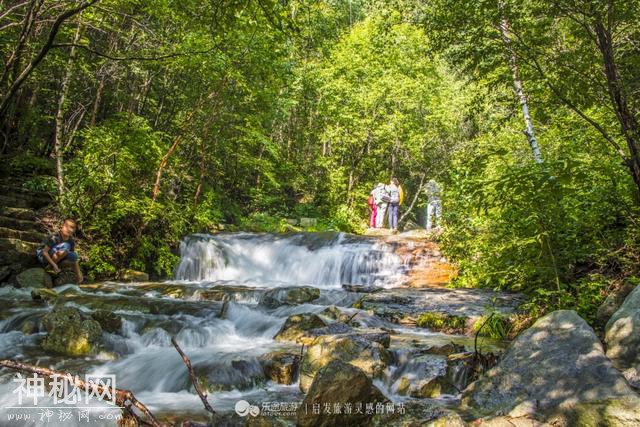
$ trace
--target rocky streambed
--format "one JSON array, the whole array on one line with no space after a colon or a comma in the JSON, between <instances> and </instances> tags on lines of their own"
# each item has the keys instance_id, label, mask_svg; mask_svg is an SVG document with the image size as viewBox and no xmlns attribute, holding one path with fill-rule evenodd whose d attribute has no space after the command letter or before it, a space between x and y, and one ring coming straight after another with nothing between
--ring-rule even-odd
<instances>
[{"instance_id":1,"label":"rocky streambed","mask_svg":"<svg viewBox=\"0 0 640 427\"><path fill-rule=\"evenodd\" d=\"M185 419L217 425L306 426L360 425L461 425L478 418L485 424L558 422L567 425L590 418L603 421L592 425L638 425L638 396L618 369L636 372L624 339L618 339L618 366L614 367L592 329L573 312L555 312L542 319L510 343L480 337L477 348L484 356L479 362L475 351L474 331L489 312L509 316L516 312L520 299L517 295L487 291L436 287L413 288L407 280L412 266L425 264L399 253L397 240L390 246L378 240L325 236L243 236L199 237L185 244L177 281L126 283L106 282L83 285L64 285L49 289L7 286L0 288L0 359L11 359L81 375L114 376L118 388L129 389L160 418L173 423ZM39 410L33 407L29 394L19 403L14 371L0 370L0 425L40 425ZM65 406L74 416L64 421L51 416L47 425L86 425L85 413L95 425L115 425L120 410L94 398ZM196 393L185 365L170 341L173 336L192 362L197 380L207 392L217 415L211 420ZM57 407L51 396L40 396L37 407ZM404 253L415 254L417 242L409 241ZM614 320L621 330L629 313ZM30 419L15 420L17 413L30 414ZM483 367L489 371L473 383ZM624 313L634 312L631 303Z\"/></svg>"}]
</instances>

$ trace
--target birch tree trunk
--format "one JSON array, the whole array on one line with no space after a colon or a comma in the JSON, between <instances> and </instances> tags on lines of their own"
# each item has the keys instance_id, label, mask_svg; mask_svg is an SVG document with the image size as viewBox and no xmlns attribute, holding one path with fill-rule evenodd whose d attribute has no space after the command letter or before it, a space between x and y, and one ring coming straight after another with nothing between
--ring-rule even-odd
<instances>
[{"instance_id":1,"label":"birch tree trunk","mask_svg":"<svg viewBox=\"0 0 640 427\"><path fill-rule=\"evenodd\" d=\"M533 155L535 162L540 164L544 162L535 134L534 126L530 114L526 95L520 74L517 55L515 50L512 45L510 26L509 20L507 18L504 9L504 2L500 0L499 5L502 18L500 25L500 29L503 42L509 56L509 64L511 69L515 93L520 103L525 124L525 133Z\"/></svg>"}]
</instances>

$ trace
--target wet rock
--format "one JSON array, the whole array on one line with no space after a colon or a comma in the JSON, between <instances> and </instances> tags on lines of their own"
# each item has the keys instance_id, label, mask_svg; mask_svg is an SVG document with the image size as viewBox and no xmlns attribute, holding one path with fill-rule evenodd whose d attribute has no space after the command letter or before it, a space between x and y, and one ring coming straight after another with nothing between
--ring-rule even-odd
<instances>
[{"instance_id":1,"label":"wet rock","mask_svg":"<svg viewBox=\"0 0 640 427\"><path fill-rule=\"evenodd\" d=\"M506 315L514 312L522 300L521 295L496 292L483 289L416 288L398 288L386 289L379 292L365 295L354 307L369 311L389 321L400 323L416 323L418 318L425 313L440 313L446 316L455 323L457 318L467 319L464 326L466 332L472 331L473 324L485 315L487 306L495 307L498 302L497 310ZM458 320L455 325L451 325L451 322L444 322L443 326L454 326L457 331L463 328L462 321Z\"/></svg>"},{"instance_id":2,"label":"wet rock","mask_svg":"<svg viewBox=\"0 0 640 427\"><path fill-rule=\"evenodd\" d=\"M607 323L605 329L605 343L607 347L606 354L616 368L623 371L625 376L634 387L640 388L640 286L636 286L634 290L630 292L620 307L612 316Z\"/></svg>"},{"instance_id":3,"label":"wet rock","mask_svg":"<svg viewBox=\"0 0 640 427\"><path fill-rule=\"evenodd\" d=\"M452 354L447 356L447 379L449 384L455 389L460 392L466 388L470 383L476 379L480 369L480 366L474 363L474 352L463 352ZM494 363L492 366L488 366L487 369L491 368L496 365Z\"/></svg>"},{"instance_id":4,"label":"wet rock","mask_svg":"<svg viewBox=\"0 0 640 427\"><path fill-rule=\"evenodd\" d=\"M600 327L604 327L612 316L618 310L625 300L628 295L637 287L630 281L626 281L617 289L609 294L605 300L600 306L597 311L596 322Z\"/></svg>"},{"instance_id":5,"label":"wet rock","mask_svg":"<svg viewBox=\"0 0 640 427\"><path fill-rule=\"evenodd\" d=\"M317 328L325 327L326 323L316 315L311 313L303 313L301 314L295 314L288 317L278 333L274 337L275 340L282 341L292 341L297 342L298 339L304 335L306 331Z\"/></svg>"},{"instance_id":6,"label":"wet rock","mask_svg":"<svg viewBox=\"0 0 640 427\"><path fill-rule=\"evenodd\" d=\"M267 308L272 309L285 305L296 305L313 301L320 297L320 289L309 286L295 286L290 287L284 287L271 289L264 294L261 299L259 305Z\"/></svg>"},{"instance_id":7,"label":"wet rock","mask_svg":"<svg viewBox=\"0 0 640 427\"><path fill-rule=\"evenodd\" d=\"M46 288L39 288L31 290L31 296L34 301L53 302L58 298L58 294L54 290Z\"/></svg>"},{"instance_id":8,"label":"wet rock","mask_svg":"<svg viewBox=\"0 0 640 427\"><path fill-rule=\"evenodd\" d=\"M175 299L182 299L185 297L186 293L185 287L181 286L171 285L167 285L161 292L162 296Z\"/></svg>"},{"instance_id":9,"label":"wet rock","mask_svg":"<svg viewBox=\"0 0 640 427\"><path fill-rule=\"evenodd\" d=\"M453 354L464 352L465 346L451 342L441 345L435 345L428 348L426 352L430 354L441 355L447 356Z\"/></svg>"},{"instance_id":10,"label":"wet rock","mask_svg":"<svg viewBox=\"0 0 640 427\"><path fill-rule=\"evenodd\" d=\"M264 385L266 378L261 364L256 358L245 360L217 361L198 364L194 369L202 385L210 392L229 391L234 389L239 390L245 390Z\"/></svg>"},{"instance_id":11,"label":"wet rock","mask_svg":"<svg viewBox=\"0 0 640 427\"><path fill-rule=\"evenodd\" d=\"M91 316L94 320L98 322L103 330L110 333L118 333L121 329L122 325L122 321L121 317L111 311L98 309Z\"/></svg>"},{"instance_id":12,"label":"wet rock","mask_svg":"<svg viewBox=\"0 0 640 427\"><path fill-rule=\"evenodd\" d=\"M234 301L240 299L240 298L245 299L249 298L253 300L252 295L258 293L255 288L245 286L217 285L209 289L200 289L196 290L193 296L196 300L213 301L221 301L230 300Z\"/></svg>"},{"instance_id":13,"label":"wet rock","mask_svg":"<svg viewBox=\"0 0 640 427\"><path fill-rule=\"evenodd\" d=\"M259 356L266 378L277 383L289 385L295 382L297 378L300 359L300 355L287 352L271 352Z\"/></svg>"},{"instance_id":14,"label":"wet rock","mask_svg":"<svg viewBox=\"0 0 640 427\"><path fill-rule=\"evenodd\" d=\"M387 400L377 388L373 385L371 380L363 371L352 365L339 360L333 360L318 372L313 382L310 386L307 394L298 411L297 425L301 427L348 426L367 426L374 414L366 410L367 403L375 408L376 403L382 403ZM329 403L334 409L337 404L342 413L337 413L333 409L331 414L324 414L320 417L312 412L313 405L322 405ZM344 413L347 406L352 409L350 414Z\"/></svg>"},{"instance_id":15,"label":"wet rock","mask_svg":"<svg viewBox=\"0 0 640 427\"><path fill-rule=\"evenodd\" d=\"M77 309L70 307L57 307L43 317L42 322L48 333L42 343L42 349L69 356L81 356L95 353L101 338L102 331L100 325L94 320L83 320L80 313Z\"/></svg>"},{"instance_id":16,"label":"wet rock","mask_svg":"<svg viewBox=\"0 0 640 427\"><path fill-rule=\"evenodd\" d=\"M314 340L320 336L327 335L332 335L343 334L348 333L354 330L349 326L344 323L339 322L335 322L323 327L317 328L312 329L304 332L297 340L299 342L307 345L311 344Z\"/></svg>"},{"instance_id":17,"label":"wet rock","mask_svg":"<svg viewBox=\"0 0 640 427\"><path fill-rule=\"evenodd\" d=\"M20 331L25 335L31 335L35 333L39 332L38 324L34 321L30 320L28 320L24 322L20 328Z\"/></svg>"},{"instance_id":18,"label":"wet rock","mask_svg":"<svg viewBox=\"0 0 640 427\"><path fill-rule=\"evenodd\" d=\"M368 375L372 377L381 376L384 370L391 360L391 356L384 346L378 342L372 340L364 335L347 334L343 335L328 335L320 336L305 350L300 370L300 388L303 392L307 392L317 372L335 359L347 362L361 369Z\"/></svg>"},{"instance_id":19,"label":"wet rock","mask_svg":"<svg viewBox=\"0 0 640 427\"><path fill-rule=\"evenodd\" d=\"M125 270L120 274L120 279L125 282L145 282L149 281L149 276L147 273L139 271L128 269L130 270Z\"/></svg>"},{"instance_id":20,"label":"wet rock","mask_svg":"<svg viewBox=\"0 0 640 427\"><path fill-rule=\"evenodd\" d=\"M370 341L380 343L383 347L388 348L390 344L390 332L386 330L377 328L354 328L342 322L333 322L324 327L316 328L306 331L297 338L297 342L303 344L308 345L313 344L316 339L320 337L332 336L337 337L357 337L366 339Z\"/></svg>"},{"instance_id":21,"label":"wet rock","mask_svg":"<svg viewBox=\"0 0 640 427\"><path fill-rule=\"evenodd\" d=\"M384 290L385 289L380 287L368 285L342 284L342 288L347 291L349 292L368 293L372 293L379 292Z\"/></svg>"},{"instance_id":22,"label":"wet rock","mask_svg":"<svg viewBox=\"0 0 640 427\"><path fill-rule=\"evenodd\" d=\"M70 269L62 269L58 274L54 276L53 281L53 286L57 287L69 284L78 285L76 274Z\"/></svg>"},{"instance_id":23,"label":"wet rock","mask_svg":"<svg viewBox=\"0 0 640 427\"><path fill-rule=\"evenodd\" d=\"M447 375L447 361L443 356L425 355L421 355L413 358L404 364L395 371L392 377L392 384L391 389L397 394L421 398L430 398L437 397L444 393L455 393L456 391L452 386L448 384Z\"/></svg>"},{"instance_id":24,"label":"wet rock","mask_svg":"<svg viewBox=\"0 0 640 427\"><path fill-rule=\"evenodd\" d=\"M48 288L52 288L53 284L51 277L43 268L35 267L26 270L17 275L16 279L18 287Z\"/></svg>"},{"instance_id":25,"label":"wet rock","mask_svg":"<svg viewBox=\"0 0 640 427\"><path fill-rule=\"evenodd\" d=\"M334 320L344 323L347 323L352 316L351 314L346 313L339 308L334 305L330 305L318 314L328 318Z\"/></svg>"},{"instance_id":26,"label":"wet rock","mask_svg":"<svg viewBox=\"0 0 640 427\"><path fill-rule=\"evenodd\" d=\"M525 406L547 418L553 416L563 420L571 420L587 409L602 405L615 409L616 417L627 420L625 425L637 425L640 421L640 400L623 377L605 356L602 346L591 327L573 311L559 309L537 320L534 325L519 335L511 344L498 364L465 390L463 403L477 409L480 413L505 415Z\"/></svg>"},{"instance_id":27,"label":"wet rock","mask_svg":"<svg viewBox=\"0 0 640 427\"><path fill-rule=\"evenodd\" d=\"M8 280L12 272L12 269L7 266L3 266L5 267L0 267L0 283L2 283Z\"/></svg>"}]
</instances>

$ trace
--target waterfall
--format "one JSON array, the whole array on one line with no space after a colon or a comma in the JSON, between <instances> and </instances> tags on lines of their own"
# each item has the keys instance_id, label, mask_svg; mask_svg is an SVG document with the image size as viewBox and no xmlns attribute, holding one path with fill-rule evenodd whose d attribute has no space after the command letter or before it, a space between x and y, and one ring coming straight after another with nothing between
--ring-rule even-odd
<instances>
[{"instance_id":1,"label":"waterfall","mask_svg":"<svg viewBox=\"0 0 640 427\"><path fill-rule=\"evenodd\" d=\"M226 233L214 235L197 234L189 236L182 241L180 246L181 260L175 271L175 279L189 281L229 281L235 283L249 283L255 286L304 285L329 288L349 284L391 286L405 271L406 261L394 252L392 247L380 239L359 237L340 233L304 233L279 235L251 233Z\"/></svg>"}]
</instances>

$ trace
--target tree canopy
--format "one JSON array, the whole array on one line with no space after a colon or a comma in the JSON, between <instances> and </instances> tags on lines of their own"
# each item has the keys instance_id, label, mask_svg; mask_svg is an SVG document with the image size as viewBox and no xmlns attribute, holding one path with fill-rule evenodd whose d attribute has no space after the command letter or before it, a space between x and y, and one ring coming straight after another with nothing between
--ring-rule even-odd
<instances>
[{"instance_id":1,"label":"tree canopy","mask_svg":"<svg viewBox=\"0 0 640 427\"><path fill-rule=\"evenodd\" d=\"M320 220L316 228L360 232L366 227L366 197L376 183L398 176L413 203L404 220L416 221L427 200L424 183L431 178L442 183L445 231L442 240L444 251L460 268L459 286L483 286L524 291L533 296L532 308L575 307L589 317L613 282L638 273L640 180L640 23L640 1L548 0L415 1L331 0L274 2L269 0L144 1L138 0L20 0L0 2L0 124L4 174L24 177L26 186L56 193L60 213L79 218L92 276L109 275L123 266L146 269L160 276L169 275L176 261L175 248L186 233L227 228L285 231L287 217L314 217Z\"/></svg>"}]
</instances>

